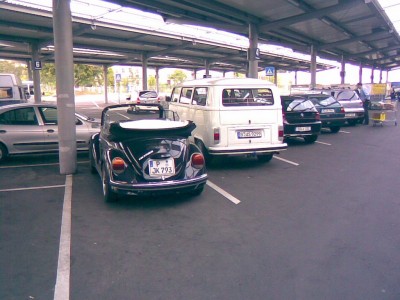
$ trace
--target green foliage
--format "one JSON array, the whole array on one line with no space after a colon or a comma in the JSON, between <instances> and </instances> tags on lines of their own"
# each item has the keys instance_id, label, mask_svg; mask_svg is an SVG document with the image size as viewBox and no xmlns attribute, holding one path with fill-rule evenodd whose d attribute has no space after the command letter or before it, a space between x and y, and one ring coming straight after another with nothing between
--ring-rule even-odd
<instances>
[{"instance_id":1,"label":"green foliage","mask_svg":"<svg viewBox=\"0 0 400 300\"><path fill-rule=\"evenodd\" d=\"M149 89L156 89L156 80L155 76L152 75L148 77L148 85Z\"/></svg>"},{"instance_id":2,"label":"green foliage","mask_svg":"<svg viewBox=\"0 0 400 300\"><path fill-rule=\"evenodd\" d=\"M55 68L54 63L45 63L43 64L42 65L42 69L40 72L41 83L50 87L55 88L56 84L56 79Z\"/></svg>"},{"instance_id":3,"label":"green foliage","mask_svg":"<svg viewBox=\"0 0 400 300\"><path fill-rule=\"evenodd\" d=\"M100 80L104 79L103 78L103 72L102 67L98 66L88 65L79 64L75 64L74 67L74 72L75 86L78 87L87 86L87 87L100 85Z\"/></svg>"},{"instance_id":4,"label":"green foliage","mask_svg":"<svg viewBox=\"0 0 400 300\"><path fill-rule=\"evenodd\" d=\"M0 73L9 73L17 75L21 80L28 80L29 78L28 73L27 66L22 64L10 61L0 61Z\"/></svg>"},{"instance_id":5,"label":"green foliage","mask_svg":"<svg viewBox=\"0 0 400 300\"><path fill-rule=\"evenodd\" d=\"M175 70L173 73L168 76L168 80L169 79L175 83L173 84L177 84L181 83L186 80L187 76L186 73L181 70Z\"/></svg>"}]
</instances>

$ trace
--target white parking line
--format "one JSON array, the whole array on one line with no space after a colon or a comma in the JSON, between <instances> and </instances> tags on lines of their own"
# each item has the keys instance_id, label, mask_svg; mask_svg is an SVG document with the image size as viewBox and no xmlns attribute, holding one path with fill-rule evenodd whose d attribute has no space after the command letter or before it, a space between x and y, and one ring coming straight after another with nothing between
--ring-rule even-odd
<instances>
[{"instance_id":1,"label":"white parking line","mask_svg":"<svg viewBox=\"0 0 400 300\"><path fill-rule=\"evenodd\" d=\"M45 186L31 187L21 188L5 189L1 189L0 192L11 192L16 191L33 190L44 189L59 188L63 188L66 186L64 185L54 185L52 186Z\"/></svg>"},{"instance_id":2,"label":"white parking line","mask_svg":"<svg viewBox=\"0 0 400 300\"><path fill-rule=\"evenodd\" d=\"M54 296L54 300L66 300L70 299L70 262L71 240L71 213L72 183L73 179L72 175L67 175L66 177L64 199L62 216L61 231L59 249L58 263L57 272L57 277L55 287Z\"/></svg>"},{"instance_id":3,"label":"white parking line","mask_svg":"<svg viewBox=\"0 0 400 300\"><path fill-rule=\"evenodd\" d=\"M350 134L351 132L346 131L342 130L341 130L338 132L343 133Z\"/></svg>"},{"instance_id":4,"label":"white parking line","mask_svg":"<svg viewBox=\"0 0 400 300\"><path fill-rule=\"evenodd\" d=\"M289 160L279 157L274 155L273 158L277 159L290 164L297 166L299 166L299 164Z\"/></svg>"},{"instance_id":5,"label":"white parking line","mask_svg":"<svg viewBox=\"0 0 400 300\"><path fill-rule=\"evenodd\" d=\"M95 100L90 101L98 108L100 108L100 107L96 102Z\"/></svg>"},{"instance_id":6,"label":"white parking line","mask_svg":"<svg viewBox=\"0 0 400 300\"><path fill-rule=\"evenodd\" d=\"M0 166L0 169L6 169L17 168L32 167L49 166L55 165L59 165L59 163L50 163L46 164L38 164L22 165L18 165L4 166ZM89 163L89 161L79 161L76 163L80 164L85 163Z\"/></svg>"},{"instance_id":7,"label":"white parking line","mask_svg":"<svg viewBox=\"0 0 400 300\"><path fill-rule=\"evenodd\" d=\"M315 141L315 143L321 144L329 146L333 145L331 144L319 141Z\"/></svg>"},{"instance_id":8,"label":"white parking line","mask_svg":"<svg viewBox=\"0 0 400 300\"><path fill-rule=\"evenodd\" d=\"M226 198L235 204L239 204L241 201L224 190L213 183L211 181L207 180L207 185Z\"/></svg>"}]
</instances>

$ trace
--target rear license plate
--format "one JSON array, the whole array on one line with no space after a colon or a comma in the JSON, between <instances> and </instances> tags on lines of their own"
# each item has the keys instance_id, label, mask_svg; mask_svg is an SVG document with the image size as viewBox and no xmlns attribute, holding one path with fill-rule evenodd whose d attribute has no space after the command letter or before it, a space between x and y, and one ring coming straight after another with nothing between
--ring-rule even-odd
<instances>
[{"instance_id":1,"label":"rear license plate","mask_svg":"<svg viewBox=\"0 0 400 300\"><path fill-rule=\"evenodd\" d=\"M357 115L354 113L347 113L346 112L345 117L354 117Z\"/></svg>"},{"instance_id":2,"label":"rear license plate","mask_svg":"<svg viewBox=\"0 0 400 300\"><path fill-rule=\"evenodd\" d=\"M262 131L260 130L248 130L246 131L237 131L237 136L239 139L244 138L261 138L262 136Z\"/></svg>"},{"instance_id":3,"label":"rear license plate","mask_svg":"<svg viewBox=\"0 0 400 300\"><path fill-rule=\"evenodd\" d=\"M296 126L295 131L300 132L311 131L311 127L309 126L305 127L297 127Z\"/></svg>"},{"instance_id":4,"label":"rear license plate","mask_svg":"<svg viewBox=\"0 0 400 300\"><path fill-rule=\"evenodd\" d=\"M323 109L322 108L321 113L333 113L336 111L333 109Z\"/></svg>"},{"instance_id":5,"label":"rear license plate","mask_svg":"<svg viewBox=\"0 0 400 300\"><path fill-rule=\"evenodd\" d=\"M168 175L174 175L175 173L174 159L172 158L168 158L170 159L150 160L149 161L149 175L153 177L158 177Z\"/></svg>"}]
</instances>

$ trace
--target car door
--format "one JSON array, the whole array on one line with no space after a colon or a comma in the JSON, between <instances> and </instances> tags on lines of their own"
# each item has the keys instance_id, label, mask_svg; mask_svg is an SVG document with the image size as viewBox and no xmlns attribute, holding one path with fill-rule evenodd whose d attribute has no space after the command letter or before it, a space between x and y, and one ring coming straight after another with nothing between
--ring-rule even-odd
<instances>
[{"instance_id":1,"label":"car door","mask_svg":"<svg viewBox=\"0 0 400 300\"><path fill-rule=\"evenodd\" d=\"M43 126L40 125L34 107L22 107L8 110L0 114L0 142L5 144L10 154L21 153L36 152L45 150L45 139L43 130Z\"/></svg>"},{"instance_id":2,"label":"car door","mask_svg":"<svg viewBox=\"0 0 400 300\"><path fill-rule=\"evenodd\" d=\"M57 107L40 107L39 109L41 114L44 126L44 133L46 141L47 146L52 150L58 150L59 139L58 134L58 130ZM75 119L76 129L76 135L77 149L88 149L88 143L90 138L90 134L89 129L87 123L80 119L76 117Z\"/></svg>"}]
</instances>

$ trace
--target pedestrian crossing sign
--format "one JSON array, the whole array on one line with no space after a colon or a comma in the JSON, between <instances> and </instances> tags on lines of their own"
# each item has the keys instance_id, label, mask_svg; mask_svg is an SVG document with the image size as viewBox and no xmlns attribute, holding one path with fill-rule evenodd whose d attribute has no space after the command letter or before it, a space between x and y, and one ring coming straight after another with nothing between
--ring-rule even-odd
<instances>
[{"instance_id":1,"label":"pedestrian crossing sign","mask_svg":"<svg viewBox=\"0 0 400 300\"><path fill-rule=\"evenodd\" d=\"M265 68L266 76L274 76L275 74L275 67L267 67Z\"/></svg>"}]
</instances>

